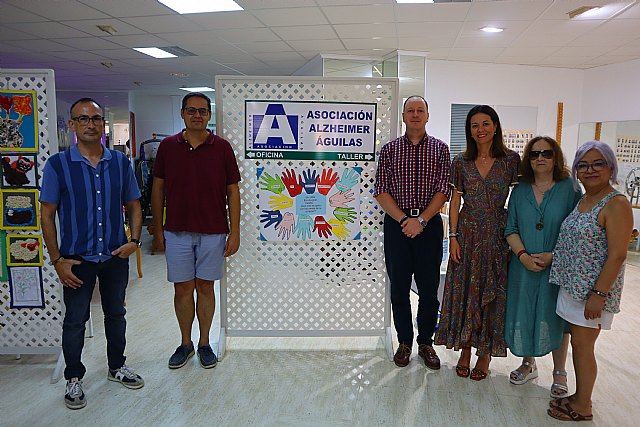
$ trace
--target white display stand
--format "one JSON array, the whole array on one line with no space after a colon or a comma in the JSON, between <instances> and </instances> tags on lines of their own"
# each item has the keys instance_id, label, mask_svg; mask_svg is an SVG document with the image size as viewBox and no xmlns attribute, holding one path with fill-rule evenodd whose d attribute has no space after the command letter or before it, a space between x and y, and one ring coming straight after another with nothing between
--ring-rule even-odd
<instances>
[{"instance_id":1,"label":"white display stand","mask_svg":"<svg viewBox=\"0 0 640 427\"><path fill-rule=\"evenodd\" d=\"M226 337L288 336L299 337L324 336L379 336L384 339L387 352L391 358L390 300L384 259L382 226L383 212L373 197L376 162L249 159L245 157L245 100L349 102L377 103L376 131L376 159L382 146L397 135L398 80L394 78L255 77L239 76L217 76L216 81L216 107L218 134L230 142L236 154L241 174L240 190L242 202L240 251L227 260L225 277L221 283L221 311L220 356L224 355ZM260 241L257 168L278 166L299 168L322 166L330 167L361 167L360 222L362 231L360 240L287 242L272 242Z\"/></svg>"},{"instance_id":2,"label":"white display stand","mask_svg":"<svg viewBox=\"0 0 640 427\"><path fill-rule=\"evenodd\" d=\"M14 309L10 308L10 296L8 282L0 283L0 354L15 354L19 358L21 354L55 354L60 355L52 376L52 382L58 381L61 377L63 362L61 342L62 337L63 307L62 293L55 270L50 264L47 251L43 251L44 255L44 264L42 268L45 308L28 308ZM51 153L58 152L55 82L53 70L15 69L0 69L0 89L11 90L35 90L37 95L36 101L38 118L39 148L37 159L38 183L40 184L44 165ZM40 233L31 230L29 234Z\"/></svg>"}]
</instances>

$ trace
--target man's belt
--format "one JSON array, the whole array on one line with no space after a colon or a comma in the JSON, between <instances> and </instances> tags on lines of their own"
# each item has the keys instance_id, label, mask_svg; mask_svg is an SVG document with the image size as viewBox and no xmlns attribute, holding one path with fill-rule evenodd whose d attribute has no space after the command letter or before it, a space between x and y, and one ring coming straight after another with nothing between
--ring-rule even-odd
<instances>
[{"instance_id":1,"label":"man's belt","mask_svg":"<svg viewBox=\"0 0 640 427\"><path fill-rule=\"evenodd\" d=\"M411 218L415 218L419 216L420 214L424 209L418 208L411 208L407 209L402 209L405 214L409 217Z\"/></svg>"}]
</instances>

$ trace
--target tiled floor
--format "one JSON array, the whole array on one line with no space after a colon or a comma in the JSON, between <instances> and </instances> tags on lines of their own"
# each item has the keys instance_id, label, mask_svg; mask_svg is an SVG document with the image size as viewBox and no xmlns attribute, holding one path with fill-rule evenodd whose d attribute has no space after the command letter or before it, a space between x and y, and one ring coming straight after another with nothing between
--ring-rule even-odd
<instances>
[{"instance_id":1,"label":"tiled floor","mask_svg":"<svg viewBox=\"0 0 640 427\"><path fill-rule=\"evenodd\" d=\"M92 306L96 337L87 339L83 359L88 369L84 382L89 406L76 412L63 406L64 380L50 385L50 376L56 361L53 356L23 356L19 361L12 356L0 356L0 426L178 426L182 425L255 426L537 426L564 425L546 416L552 365L549 356L538 360L540 377L520 387L508 384L508 373L520 363L515 356L493 360L489 379L478 383L456 377L454 369L459 354L437 347L444 366L437 372L428 371L415 354L410 366L400 369L386 359L381 340L374 338L231 338L224 359L214 370L203 370L194 359L183 368L173 371L167 368L167 359L178 344L179 336L172 305L172 286L165 281L164 256L144 254L144 279L138 279L132 266L128 299L128 363L143 375L147 385L139 390L129 390L106 380L105 344L99 303ZM622 311L615 319L612 331L603 332L597 344L599 374L594 395L594 421L583 425L626 426L638 425L640 418L640 381L636 356L640 353L640 267L628 265ZM572 390L576 384L570 368L569 381ZM630 254L630 263L640 259L636 254Z\"/></svg>"}]
</instances>

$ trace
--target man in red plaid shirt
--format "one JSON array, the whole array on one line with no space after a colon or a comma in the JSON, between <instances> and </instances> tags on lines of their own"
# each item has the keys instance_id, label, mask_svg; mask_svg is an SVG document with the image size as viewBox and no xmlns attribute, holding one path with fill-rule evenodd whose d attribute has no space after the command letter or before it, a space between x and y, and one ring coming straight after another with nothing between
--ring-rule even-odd
<instances>
[{"instance_id":1,"label":"man in red plaid shirt","mask_svg":"<svg viewBox=\"0 0 640 427\"><path fill-rule=\"evenodd\" d=\"M412 352L413 332L410 292L412 276L415 280L419 293L418 316L418 353L428 368L435 370L440 369L440 361L432 345L432 338L436 324L439 302L437 297L443 248L443 224L439 211L450 198L451 190L449 183L450 157L449 149L446 143L426 133L425 127L429 117L427 101L419 96L411 96L405 102L403 108L403 121L406 126L406 134L386 144L381 150L378 162L374 195L386 214L384 220L384 248L387 272L390 278L391 300L394 321L399 343L394 359L395 364L400 367L407 366Z\"/></svg>"}]
</instances>

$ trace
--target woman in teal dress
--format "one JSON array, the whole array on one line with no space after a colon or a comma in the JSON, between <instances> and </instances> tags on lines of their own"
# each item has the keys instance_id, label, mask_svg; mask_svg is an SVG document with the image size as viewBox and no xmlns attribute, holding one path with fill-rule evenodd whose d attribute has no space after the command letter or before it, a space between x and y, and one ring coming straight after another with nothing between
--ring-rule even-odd
<instances>
[{"instance_id":1,"label":"woman in teal dress","mask_svg":"<svg viewBox=\"0 0 640 427\"><path fill-rule=\"evenodd\" d=\"M554 364L551 398L568 396L565 366L569 337L565 332L566 322L556 314L558 287L549 285L550 265L553 257L552 251L557 242L561 224L578 203L581 194L575 190L560 147L551 137L539 136L529 141L525 148L520 168L520 182L513 191L509 201L507 225L504 233L512 251L508 277L505 339L513 355L524 357L520 368L511 372L510 383L519 385L539 376L534 359L552 352Z\"/></svg>"}]
</instances>

